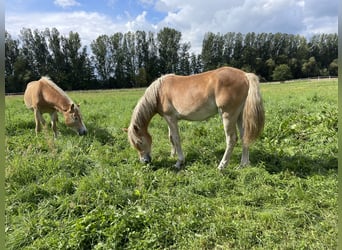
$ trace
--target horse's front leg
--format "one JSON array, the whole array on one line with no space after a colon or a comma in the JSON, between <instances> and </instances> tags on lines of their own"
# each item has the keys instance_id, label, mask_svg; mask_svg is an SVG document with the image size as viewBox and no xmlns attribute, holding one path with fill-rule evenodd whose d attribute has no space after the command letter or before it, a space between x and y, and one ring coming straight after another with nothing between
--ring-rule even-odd
<instances>
[{"instance_id":1,"label":"horse's front leg","mask_svg":"<svg viewBox=\"0 0 342 250\"><path fill-rule=\"evenodd\" d=\"M169 133L169 138L171 145L171 155L172 157L176 156L177 151L176 150L175 143L173 137L172 132L170 128L171 127L168 127Z\"/></svg>"},{"instance_id":2,"label":"horse's front leg","mask_svg":"<svg viewBox=\"0 0 342 250\"><path fill-rule=\"evenodd\" d=\"M185 160L182 150L181 145L179 132L178 125L178 120L170 117L165 117L166 122L167 121L169 129L169 138L171 142L172 148L171 154L176 154L177 152L178 158L178 159L175 165L175 167L179 169L183 165Z\"/></svg>"},{"instance_id":3,"label":"horse's front leg","mask_svg":"<svg viewBox=\"0 0 342 250\"><path fill-rule=\"evenodd\" d=\"M57 137L57 128L56 124L58 120L58 118L57 111L55 111L50 114L51 118L51 125L54 135L55 140Z\"/></svg>"}]
</instances>

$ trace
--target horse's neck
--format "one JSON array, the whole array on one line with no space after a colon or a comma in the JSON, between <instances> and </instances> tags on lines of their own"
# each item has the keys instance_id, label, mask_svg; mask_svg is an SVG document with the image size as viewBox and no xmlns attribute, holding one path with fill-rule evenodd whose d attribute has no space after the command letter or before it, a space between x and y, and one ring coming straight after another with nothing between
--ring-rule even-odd
<instances>
[{"instance_id":1,"label":"horse's neck","mask_svg":"<svg viewBox=\"0 0 342 250\"><path fill-rule=\"evenodd\" d=\"M62 93L61 93L57 90L53 88L52 88L54 93L50 95L49 96L49 102L53 104L55 109L62 113L66 111L70 106L72 103L71 99L66 96L66 94Z\"/></svg>"},{"instance_id":2,"label":"horse's neck","mask_svg":"<svg viewBox=\"0 0 342 250\"><path fill-rule=\"evenodd\" d=\"M65 98L61 98L60 100L59 98L55 105L56 109L63 113L64 112L69 109L69 108L72 103L70 99Z\"/></svg>"}]
</instances>

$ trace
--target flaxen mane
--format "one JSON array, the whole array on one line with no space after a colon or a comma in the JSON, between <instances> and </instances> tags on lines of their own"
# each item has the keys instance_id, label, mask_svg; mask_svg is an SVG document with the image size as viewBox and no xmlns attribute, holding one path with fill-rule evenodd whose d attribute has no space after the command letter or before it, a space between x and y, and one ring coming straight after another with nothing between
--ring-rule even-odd
<instances>
[{"instance_id":1,"label":"flaxen mane","mask_svg":"<svg viewBox=\"0 0 342 250\"><path fill-rule=\"evenodd\" d=\"M137 128L138 130L142 127L146 127L146 125L151 119L156 112L156 108L158 103L159 90L165 76L164 76L155 80L146 90L144 94L140 99L137 104L133 112L129 129L128 128L128 133L130 140L137 141L139 136L136 134L136 129L131 128Z\"/></svg>"}]
</instances>

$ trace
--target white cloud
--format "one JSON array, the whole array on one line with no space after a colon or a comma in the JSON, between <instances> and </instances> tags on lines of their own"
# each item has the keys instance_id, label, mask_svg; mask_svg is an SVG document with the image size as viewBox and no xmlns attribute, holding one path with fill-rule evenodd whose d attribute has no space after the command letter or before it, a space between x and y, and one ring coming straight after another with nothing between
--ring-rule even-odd
<instances>
[{"instance_id":1,"label":"white cloud","mask_svg":"<svg viewBox=\"0 0 342 250\"><path fill-rule=\"evenodd\" d=\"M71 31L78 32L82 38L83 45L88 45L100 35L105 34L111 34L117 31L121 31L126 29L124 25L116 24L108 17L95 12L88 12L81 11L77 12L67 12L45 13L32 13L25 15L17 15L11 14L6 17L6 30L13 35L18 35L22 27L41 30L56 27L61 34L66 35ZM44 23L40 21L44 19Z\"/></svg>"},{"instance_id":2,"label":"white cloud","mask_svg":"<svg viewBox=\"0 0 342 250\"><path fill-rule=\"evenodd\" d=\"M79 32L84 45L88 45L100 35L105 34L111 35L116 32L123 32L141 30L157 32L165 26L174 28L182 33L183 41L191 41L192 52L201 53L202 40L206 32L211 32L224 34L228 32L239 32L243 33L252 32L269 32L273 33L280 32L307 36L317 33L337 33L338 4L333 1L328 4L321 0L220 0L201 1L195 0L139 0L139 4L143 4L147 8L134 16L123 13L117 17L112 17L96 12L88 12L84 11L74 12L34 13L20 14L6 13L6 30L15 36L23 27L42 30L46 28L56 27L63 34L67 34L71 31ZM151 19L152 5L155 11L162 12L165 17L160 21L152 23L153 17ZM73 3L77 4L76 0L54 0L61 4ZM118 0L107 0L106 4L115 2Z\"/></svg>"},{"instance_id":3,"label":"white cloud","mask_svg":"<svg viewBox=\"0 0 342 250\"><path fill-rule=\"evenodd\" d=\"M80 4L80 3L74 0L54 0L54 4L63 8L74 6L79 6Z\"/></svg>"},{"instance_id":4,"label":"white cloud","mask_svg":"<svg viewBox=\"0 0 342 250\"><path fill-rule=\"evenodd\" d=\"M170 26L181 31L184 39L191 41L192 47L196 52L200 52L203 36L208 31L216 33L239 32L243 33L254 32L258 33L262 32L271 33L281 32L293 34L299 34L307 36L317 32L324 33L337 33L337 1L333 4L318 0L247 0L243 1L237 0L216 0L204 1L190 0L186 1L182 0L158 0L155 4L155 9L167 13L166 18L157 25L160 27L165 25Z\"/></svg>"},{"instance_id":5,"label":"white cloud","mask_svg":"<svg viewBox=\"0 0 342 250\"><path fill-rule=\"evenodd\" d=\"M150 31L154 31L156 30L156 26L147 21L146 18L147 13L148 12L144 11L143 12L136 17L136 18L131 21L129 21L126 23L125 24L126 30L132 31L141 30Z\"/></svg>"}]
</instances>

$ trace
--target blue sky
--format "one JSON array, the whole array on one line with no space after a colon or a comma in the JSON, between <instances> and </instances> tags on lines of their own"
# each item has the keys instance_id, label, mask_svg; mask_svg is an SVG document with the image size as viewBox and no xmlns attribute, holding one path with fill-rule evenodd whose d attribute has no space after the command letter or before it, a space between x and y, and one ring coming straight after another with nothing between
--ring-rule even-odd
<instances>
[{"instance_id":1,"label":"blue sky","mask_svg":"<svg viewBox=\"0 0 342 250\"><path fill-rule=\"evenodd\" d=\"M323 1L318 0L185 0L79 0L13 0L6 1L5 20L5 29L14 37L18 37L22 28L28 28L41 30L56 27L61 33L66 35L71 31L78 32L81 37L83 44L87 46L100 35L105 34L110 35L116 32L123 32L141 30L157 32L165 26L170 27L182 32L182 40L190 43L193 51L200 52L202 41L205 33L210 31L216 33L239 32L243 33L252 32L270 32L274 33L280 32L303 35L307 37L319 33L337 33L338 13L338 0Z\"/></svg>"}]
</instances>

